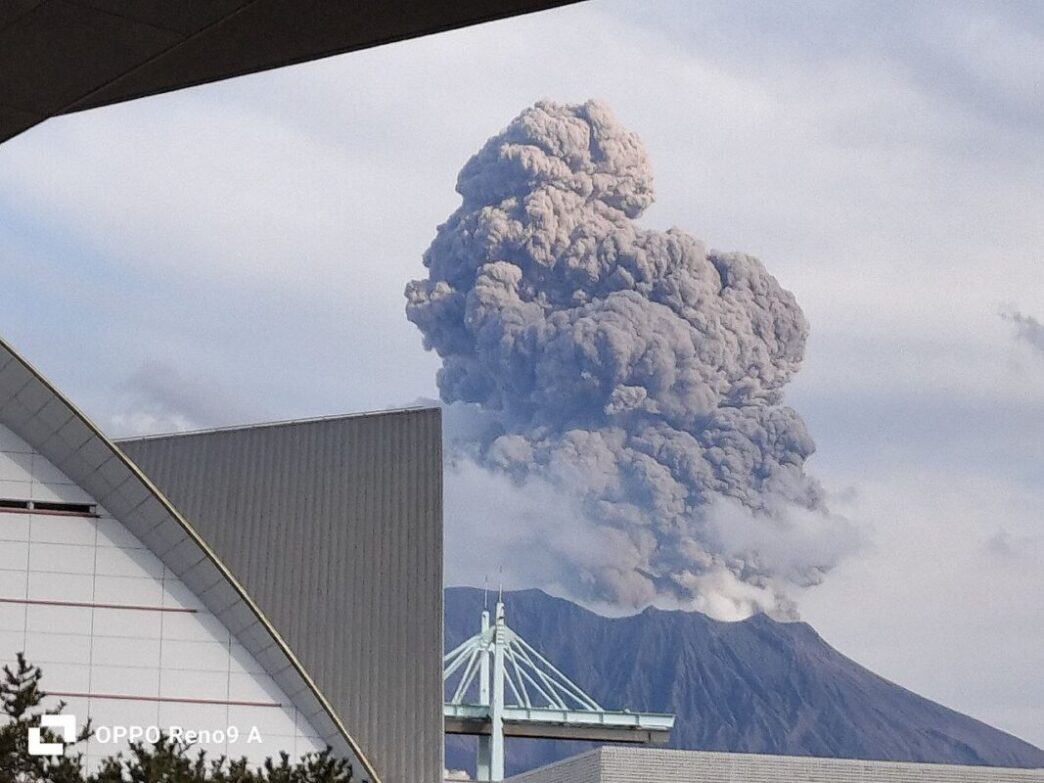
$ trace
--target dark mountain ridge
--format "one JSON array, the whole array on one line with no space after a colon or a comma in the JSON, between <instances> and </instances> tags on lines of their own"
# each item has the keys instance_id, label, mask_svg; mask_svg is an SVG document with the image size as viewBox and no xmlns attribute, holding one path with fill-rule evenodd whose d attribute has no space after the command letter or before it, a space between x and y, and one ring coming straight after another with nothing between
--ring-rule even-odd
<instances>
[{"instance_id":1,"label":"dark mountain ridge","mask_svg":"<svg viewBox=\"0 0 1044 783\"><path fill-rule=\"evenodd\" d=\"M505 593L508 624L606 708L673 712L678 716L669 747L740 752L1019 767L1044 767L1044 751L1013 736L919 696L871 672L834 650L806 623L779 623L761 614L736 623L717 621L698 613L649 609L630 617L607 618L535 589ZM451 649L477 631L484 597L482 589L448 588L445 594L446 648ZM591 747L582 743L518 740L508 744L508 770L513 773L562 758ZM447 767L472 769L474 741L469 738L450 738L447 744Z\"/></svg>"}]
</instances>

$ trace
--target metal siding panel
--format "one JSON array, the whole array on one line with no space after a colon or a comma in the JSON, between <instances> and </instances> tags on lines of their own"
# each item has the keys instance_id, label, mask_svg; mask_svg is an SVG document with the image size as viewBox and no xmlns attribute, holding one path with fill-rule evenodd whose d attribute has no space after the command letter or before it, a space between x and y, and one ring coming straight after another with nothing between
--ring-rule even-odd
<instances>
[{"instance_id":1,"label":"metal siding panel","mask_svg":"<svg viewBox=\"0 0 1044 783\"><path fill-rule=\"evenodd\" d=\"M435 783L442 775L441 659L442 643L442 510L441 421L439 410L393 412L126 441L119 445L179 508L226 563L290 645L386 783Z\"/></svg>"}]
</instances>

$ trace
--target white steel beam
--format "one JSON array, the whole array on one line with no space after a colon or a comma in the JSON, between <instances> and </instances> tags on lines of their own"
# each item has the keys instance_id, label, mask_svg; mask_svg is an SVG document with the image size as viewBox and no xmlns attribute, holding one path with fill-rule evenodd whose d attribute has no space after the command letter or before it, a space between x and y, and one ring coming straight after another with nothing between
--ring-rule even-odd
<instances>
[{"instance_id":1,"label":"white steel beam","mask_svg":"<svg viewBox=\"0 0 1044 783\"><path fill-rule=\"evenodd\" d=\"M620 742L660 743L667 742L675 717L669 714L606 710L507 626L503 601L498 601L492 626L489 611L483 610L480 632L444 657L444 680L447 684L463 668L460 679L449 702L444 705L445 733L478 735L477 779L481 781L502 781L504 776L504 740L509 736ZM478 704L466 702L476 677L478 681ZM533 703L539 697L544 703Z\"/></svg>"}]
</instances>

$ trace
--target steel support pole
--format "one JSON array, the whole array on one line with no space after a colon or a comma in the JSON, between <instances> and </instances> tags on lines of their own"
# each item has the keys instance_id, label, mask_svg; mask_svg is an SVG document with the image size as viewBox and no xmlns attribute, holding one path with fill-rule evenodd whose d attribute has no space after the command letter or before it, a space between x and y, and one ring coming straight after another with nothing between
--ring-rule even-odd
<instances>
[{"instance_id":1,"label":"steel support pole","mask_svg":"<svg viewBox=\"0 0 1044 783\"><path fill-rule=\"evenodd\" d=\"M504 751L504 725L503 721L505 680L505 651L507 639L504 604L498 601L496 608L495 626L493 632L493 668L491 710L491 730L490 781L500 781L504 779L505 764Z\"/></svg>"},{"instance_id":2,"label":"steel support pole","mask_svg":"<svg viewBox=\"0 0 1044 783\"><path fill-rule=\"evenodd\" d=\"M492 781L492 736L480 735L478 739L478 745L476 769L476 780L481 781ZM490 706L490 652L488 646L480 652L479 693L479 705ZM481 631L484 638L490 631L490 616L488 610L483 610L481 618Z\"/></svg>"}]
</instances>

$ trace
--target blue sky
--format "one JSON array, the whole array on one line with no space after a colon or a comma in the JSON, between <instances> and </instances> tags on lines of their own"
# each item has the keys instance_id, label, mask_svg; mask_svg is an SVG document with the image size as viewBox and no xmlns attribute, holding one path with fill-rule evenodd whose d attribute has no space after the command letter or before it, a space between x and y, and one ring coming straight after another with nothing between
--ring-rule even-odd
<instances>
[{"instance_id":1,"label":"blue sky","mask_svg":"<svg viewBox=\"0 0 1044 783\"><path fill-rule=\"evenodd\" d=\"M403 285L422 273L419 256L458 201L452 187L461 164L489 137L534 100L603 98L644 141L656 173L657 202L641 220L650 227L680 226L715 248L753 253L796 295L813 328L804 368L787 393L819 445L809 467L830 492L832 508L859 524L865 544L817 587L798 597L803 616L841 650L888 678L1038 743L1044 737L1044 352L1000 314L1015 311L1044 321L1044 12L1039 4L595 2L54 120L0 146L1 332L113 434L126 434L379 408L433 396L436 363L403 315ZM466 476L449 476L449 574L466 580L473 565L456 554L469 494Z\"/></svg>"}]
</instances>

